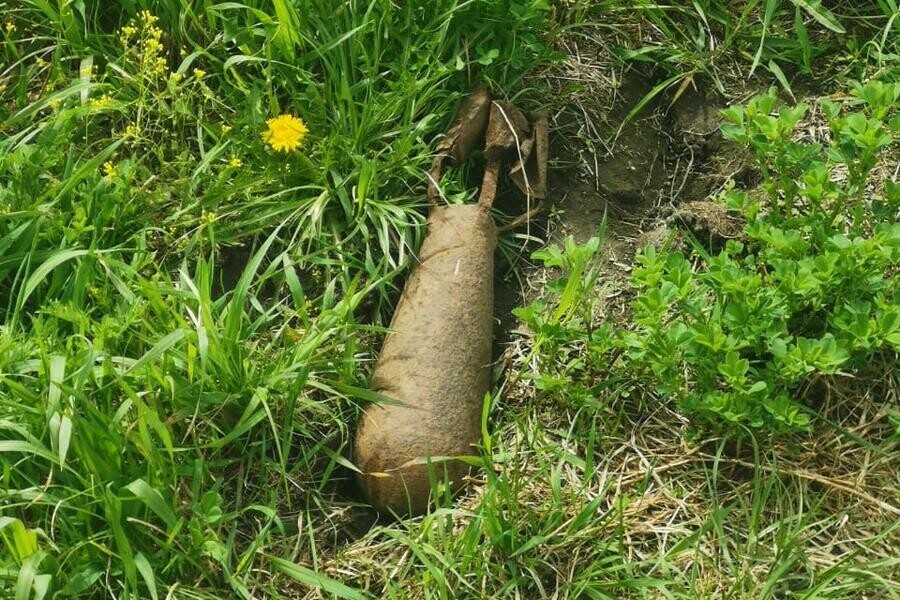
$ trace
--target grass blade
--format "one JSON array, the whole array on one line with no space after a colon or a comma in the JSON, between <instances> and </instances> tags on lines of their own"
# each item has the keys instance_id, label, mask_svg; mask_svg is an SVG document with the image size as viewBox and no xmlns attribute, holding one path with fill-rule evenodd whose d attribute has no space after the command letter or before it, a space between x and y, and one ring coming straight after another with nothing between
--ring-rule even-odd
<instances>
[{"instance_id":1,"label":"grass blade","mask_svg":"<svg viewBox=\"0 0 900 600\"><path fill-rule=\"evenodd\" d=\"M159 491L155 489L142 479L138 479L128 484L124 487L140 500L165 523L170 532L177 525L178 519Z\"/></svg>"},{"instance_id":2,"label":"grass blade","mask_svg":"<svg viewBox=\"0 0 900 600\"><path fill-rule=\"evenodd\" d=\"M819 23L833 32L842 34L847 32L841 23L831 11L822 5L821 0L791 0L794 4L800 7L812 16Z\"/></svg>"},{"instance_id":3,"label":"grass blade","mask_svg":"<svg viewBox=\"0 0 900 600\"><path fill-rule=\"evenodd\" d=\"M370 597L359 590L348 586L341 582L326 576L307 567L273 556L268 556L270 561L277 571L311 587L345 600L365 600Z\"/></svg>"}]
</instances>

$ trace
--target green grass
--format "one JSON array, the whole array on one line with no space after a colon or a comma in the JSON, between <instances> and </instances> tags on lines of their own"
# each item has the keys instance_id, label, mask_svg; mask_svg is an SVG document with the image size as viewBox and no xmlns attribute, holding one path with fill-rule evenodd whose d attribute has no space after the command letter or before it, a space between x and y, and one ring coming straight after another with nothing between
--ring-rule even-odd
<instances>
[{"instance_id":1,"label":"green grass","mask_svg":"<svg viewBox=\"0 0 900 600\"><path fill-rule=\"evenodd\" d=\"M458 98L480 75L501 83L519 78L531 51L519 38L542 12L523 13L520 27L508 27L503 3L475 6L451 1L402 6L384 2L221 3L123 2L108 10L97 3L62 5L34 1L8 7L3 42L0 183L0 406L4 553L1 589L18 597L164 597L177 586L179 594L250 596L269 587L267 574L285 552L296 513L317 520L327 511L355 410L354 390L365 385L366 366L385 301L396 296L391 281L421 238L424 212L420 189L433 137L445 126ZM276 155L260 139L266 120L283 112L302 116L311 130L300 154ZM478 55L496 46L521 62L493 61Z\"/></svg>"},{"instance_id":2,"label":"green grass","mask_svg":"<svg viewBox=\"0 0 900 600\"><path fill-rule=\"evenodd\" d=\"M894 552L900 517L871 499L896 507L896 435L856 414L828 413L838 425L822 446L845 449L846 457L820 474L796 456L809 438L759 442L735 453L726 442L695 443L670 407L539 390L515 372L497 383L476 491L457 504L446 498L425 519L373 524L347 484L353 472L345 456L377 346L409 262L423 235L425 173L436 136L447 125L459 98L478 80L528 106L553 102L528 75L553 64L555 35L606 35L621 64L653 63L656 87L631 113L632 118L658 94L670 99L685 81L727 89L733 74L767 71L796 89L798 76L838 87L849 77L896 77L900 17L894 0L860 3L748 2L740 13L728 3L478 1L395 2L122 0L115 2L0 1L0 502L0 596L12 598L295 598L299 597L858 598L868 593L900 598L900 566ZM260 138L268 118L287 113L302 117L311 131L298 153L276 154ZM879 497L856 497L845 489L862 463ZM555 319L590 318L573 292L564 292ZM452 172L444 182L449 198L466 198L465 173ZM517 339L524 356L537 354L528 337ZM558 350L580 360L576 344Z\"/></svg>"},{"instance_id":3,"label":"green grass","mask_svg":"<svg viewBox=\"0 0 900 600\"><path fill-rule=\"evenodd\" d=\"M602 2L576 3L569 18L580 22L597 23L612 35L627 38L614 50L623 62L649 67L655 72L656 84L626 117L628 122L656 98L667 92L667 101L674 102L690 87L711 88L726 96L733 92L725 86L735 86L737 80L765 72L793 98L793 85L814 83L821 86L850 78L865 79L871 76L897 78L897 59L900 53L897 31L900 8L894 0L879 0L875 2L833 2L781 0L751 0L738 7L716 0L699 0L691 2L666 1L662 2L607 0Z\"/></svg>"}]
</instances>

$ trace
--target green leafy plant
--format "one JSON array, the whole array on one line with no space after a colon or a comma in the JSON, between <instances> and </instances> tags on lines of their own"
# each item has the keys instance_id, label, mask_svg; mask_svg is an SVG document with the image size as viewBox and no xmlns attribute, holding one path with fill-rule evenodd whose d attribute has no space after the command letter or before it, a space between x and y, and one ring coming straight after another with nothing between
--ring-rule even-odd
<instances>
[{"instance_id":1,"label":"green leafy plant","mask_svg":"<svg viewBox=\"0 0 900 600\"><path fill-rule=\"evenodd\" d=\"M539 299L524 307L514 309L513 313L533 332L533 343L528 354L521 359L523 371L545 397L572 404L592 403L595 395L588 374L596 372L602 365L612 346L612 326L608 324L595 325L594 320L596 305L593 296L593 289L600 274L599 259L602 231L600 236L590 238L586 243L579 244L570 236L559 246L553 245L533 253L532 258L539 261L558 275L547 283L550 299ZM532 370L526 367L535 361L538 367Z\"/></svg>"},{"instance_id":2,"label":"green leafy plant","mask_svg":"<svg viewBox=\"0 0 900 600\"><path fill-rule=\"evenodd\" d=\"M612 386L651 393L665 401L673 401L696 422L731 433L754 428L774 432L807 429L815 407L807 409L798 393L810 379L867 372L893 360L900 349L900 292L896 275L900 256L900 225L895 218L900 207L896 184L887 180L873 188L872 169L900 133L896 112L900 98L900 84L876 82L855 85L845 107L826 100L820 105L831 130L828 146L799 139L796 129L809 108L778 106L774 89L745 105L724 110L723 135L749 148L763 177L762 194L730 187L721 200L746 222L742 240L729 240L715 256L695 239L693 256L647 248L640 253L631 279L634 291L632 325L602 334L590 328L593 276L582 277L585 263L597 250L596 239L583 246L568 241L563 249L553 247L535 254L546 266L563 269L557 308L539 302L516 312L535 332L534 352L540 353L539 367L532 375L539 390L559 390L564 400L577 403Z\"/></svg>"},{"instance_id":3,"label":"green leafy plant","mask_svg":"<svg viewBox=\"0 0 900 600\"><path fill-rule=\"evenodd\" d=\"M628 367L650 374L657 394L677 400L685 412L707 423L781 431L807 428L810 416L797 394L804 382L845 372L866 372L884 355L887 360L900 349L900 312L896 271L900 257L900 226L895 219L899 204L891 181L869 192L871 171L882 152L899 134L894 116L900 97L900 86L875 81L853 87L853 100L844 107L826 100L821 106L830 128L829 147L797 139L796 127L807 111L806 105L778 107L774 90L749 102L747 106L724 110L724 136L751 149L763 178L764 199L733 188L725 192L723 201L746 220L744 241L729 240L719 254L712 256L695 243L696 255L704 259L700 269L680 253L642 252L632 280L639 294L634 303L635 328L625 335Z\"/></svg>"}]
</instances>

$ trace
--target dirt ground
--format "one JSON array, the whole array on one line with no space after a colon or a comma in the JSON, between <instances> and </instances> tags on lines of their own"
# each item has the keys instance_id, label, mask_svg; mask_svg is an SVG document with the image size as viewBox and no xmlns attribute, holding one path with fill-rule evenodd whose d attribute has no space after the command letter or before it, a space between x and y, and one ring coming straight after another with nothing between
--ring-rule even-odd
<instances>
[{"instance_id":1,"label":"dirt ground","mask_svg":"<svg viewBox=\"0 0 900 600\"><path fill-rule=\"evenodd\" d=\"M596 318L622 320L627 316L628 281L636 251L645 246L676 248L684 243L678 232L684 229L711 243L739 236L742 225L712 200L730 179L746 183L753 175L748 156L739 148L725 145L718 130L718 112L729 104L716 92L704 93L690 86L673 104L662 94L627 122L628 113L651 90L655 82L644 73L633 70L617 74L613 80L592 78L597 66L581 62L583 55L573 53L560 70L544 75L551 87L561 85L560 94L565 100L552 114L550 202L547 212L532 225L548 243L560 243L570 235L580 244L603 231L601 275L597 293L606 300ZM496 337L500 343L511 341L507 331L516 327L509 310L542 295L547 273L528 261L524 251L517 262L518 278L498 277L496 312L499 324Z\"/></svg>"}]
</instances>

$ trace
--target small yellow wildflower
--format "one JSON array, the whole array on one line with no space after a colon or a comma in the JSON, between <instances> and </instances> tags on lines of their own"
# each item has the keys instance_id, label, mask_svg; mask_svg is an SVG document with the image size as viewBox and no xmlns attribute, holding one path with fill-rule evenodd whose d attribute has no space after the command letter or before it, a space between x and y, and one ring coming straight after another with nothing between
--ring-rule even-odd
<instances>
[{"instance_id":1,"label":"small yellow wildflower","mask_svg":"<svg viewBox=\"0 0 900 600\"><path fill-rule=\"evenodd\" d=\"M142 10L139 14L140 21L148 26L152 25L158 21L158 17L154 15L148 10Z\"/></svg>"},{"instance_id":2,"label":"small yellow wildflower","mask_svg":"<svg viewBox=\"0 0 900 600\"><path fill-rule=\"evenodd\" d=\"M206 72L204 70L197 68L196 67L193 71L195 78L199 80L204 78L206 76Z\"/></svg>"},{"instance_id":3,"label":"small yellow wildflower","mask_svg":"<svg viewBox=\"0 0 900 600\"><path fill-rule=\"evenodd\" d=\"M5 24L5 29L7 33L11 33L15 31L16 29L16 25L11 21L7 21Z\"/></svg>"},{"instance_id":4,"label":"small yellow wildflower","mask_svg":"<svg viewBox=\"0 0 900 600\"><path fill-rule=\"evenodd\" d=\"M243 164L241 159L235 156L232 156L228 163L228 166L232 168L240 168Z\"/></svg>"},{"instance_id":5,"label":"small yellow wildflower","mask_svg":"<svg viewBox=\"0 0 900 600\"><path fill-rule=\"evenodd\" d=\"M55 111L60 107L61 103L59 99L53 99L55 100L51 100L48 104L49 108L53 111Z\"/></svg>"},{"instance_id":6,"label":"small yellow wildflower","mask_svg":"<svg viewBox=\"0 0 900 600\"><path fill-rule=\"evenodd\" d=\"M117 172L117 168L115 164L111 161L106 161L102 166L103 176L105 180L109 181L115 176Z\"/></svg>"},{"instance_id":7,"label":"small yellow wildflower","mask_svg":"<svg viewBox=\"0 0 900 600\"><path fill-rule=\"evenodd\" d=\"M170 76L171 81L175 84L177 84L183 79L183 75L182 74L177 72L173 72Z\"/></svg>"},{"instance_id":8,"label":"small yellow wildflower","mask_svg":"<svg viewBox=\"0 0 900 600\"><path fill-rule=\"evenodd\" d=\"M151 38L146 41L145 48L146 53L155 55L156 54L163 50L163 46L159 39Z\"/></svg>"},{"instance_id":9,"label":"small yellow wildflower","mask_svg":"<svg viewBox=\"0 0 900 600\"><path fill-rule=\"evenodd\" d=\"M141 128L136 124L128 124L123 133L122 137L128 140L132 140L132 143L136 143L137 139L141 136Z\"/></svg>"},{"instance_id":10,"label":"small yellow wildflower","mask_svg":"<svg viewBox=\"0 0 900 600\"><path fill-rule=\"evenodd\" d=\"M47 61L41 57L36 57L35 62L35 63L39 68L43 68L47 65Z\"/></svg>"},{"instance_id":11,"label":"small yellow wildflower","mask_svg":"<svg viewBox=\"0 0 900 600\"><path fill-rule=\"evenodd\" d=\"M282 151L287 152L297 150L301 145L309 130L303 120L295 116L286 114L267 120L268 129L262 133L262 137L263 141L276 151Z\"/></svg>"},{"instance_id":12,"label":"small yellow wildflower","mask_svg":"<svg viewBox=\"0 0 900 600\"><path fill-rule=\"evenodd\" d=\"M216 212L204 212L201 218L202 222L207 224L211 224L216 221L217 217Z\"/></svg>"},{"instance_id":13,"label":"small yellow wildflower","mask_svg":"<svg viewBox=\"0 0 900 600\"><path fill-rule=\"evenodd\" d=\"M123 46L127 46L131 37L135 36L137 33L137 28L130 24L120 27L119 34L119 38Z\"/></svg>"},{"instance_id":14,"label":"small yellow wildflower","mask_svg":"<svg viewBox=\"0 0 900 600\"><path fill-rule=\"evenodd\" d=\"M222 134L228 134L232 129L232 127L226 124L222 124L221 129Z\"/></svg>"},{"instance_id":15,"label":"small yellow wildflower","mask_svg":"<svg viewBox=\"0 0 900 600\"><path fill-rule=\"evenodd\" d=\"M89 102L90 106L95 109L102 109L108 106L112 103L112 99L109 94L104 93L104 94L96 98L91 99Z\"/></svg>"}]
</instances>

